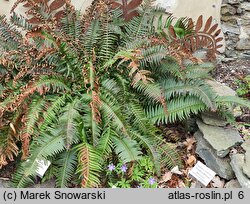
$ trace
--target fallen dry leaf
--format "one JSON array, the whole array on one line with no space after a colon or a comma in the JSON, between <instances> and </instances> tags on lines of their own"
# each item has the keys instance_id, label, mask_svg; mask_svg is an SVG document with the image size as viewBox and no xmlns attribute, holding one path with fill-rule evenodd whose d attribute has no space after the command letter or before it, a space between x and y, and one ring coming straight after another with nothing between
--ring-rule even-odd
<instances>
[{"instance_id":1,"label":"fallen dry leaf","mask_svg":"<svg viewBox=\"0 0 250 204\"><path fill-rule=\"evenodd\" d=\"M172 172L168 171L169 172L166 172L163 176L161 181L159 182L165 182L169 181L172 177Z\"/></svg>"},{"instance_id":2,"label":"fallen dry leaf","mask_svg":"<svg viewBox=\"0 0 250 204\"><path fill-rule=\"evenodd\" d=\"M190 138L187 138L185 142L182 143L186 146L187 150L188 151L192 150L194 147L194 143L195 145L196 141L194 137Z\"/></svg>"},{"instance_id":3,"label":"fallen dry leaf","mask_svg":"<svg viewBox=\"0 0 250 204\"><path fill-rule=\"evenodd\" d=\"M193 155L189 155L187 160L186 163L187 165L191 167L195 165L193 164L195 164L197 160L195 156Z\"/></svg>"},{"instance_id":4,"label":"fallen dry leaf","mask_svg":"<svg viewBox=\"0 0 250 204\"><path fill-rule=\"evenodd\" d=\"M212 180L212 185L211 183L212 187L217 188L223 188L225 184L225 181L221 179L220 178L219 176L215 176Z\"/></svg>"}]
</instances>

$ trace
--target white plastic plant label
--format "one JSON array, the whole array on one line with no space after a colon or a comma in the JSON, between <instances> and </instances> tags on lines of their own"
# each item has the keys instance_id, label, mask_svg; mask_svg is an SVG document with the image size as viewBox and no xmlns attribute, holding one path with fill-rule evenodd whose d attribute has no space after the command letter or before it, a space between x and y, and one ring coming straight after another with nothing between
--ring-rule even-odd
<instances>
[{"instance_id":1,"label":"white plastic plant label","mask_svg":"<svg viewBox=\"0 0 250 204\"><path fill-rule=\"evenodd\" d=\"M195 178L204 185L207 186L212 179L213 179L216 174L215 172L199 161L198 161L196 165L193 167L189 173L189 174Z\"/></svg>"},{"instance_id":2,"label":"white plastic plant label","mask_svg":"<svg viewBox=\"0 0 250 204\"><path fill-rule=\"evenodd\" d=\"M36 171L39 177L42 178L45 173L51 164L51 162L47 160L42 160L42 159L40 160L36 159L37 163L38 163L38 167L37 171Z\"/></svg>"}]
</instances>

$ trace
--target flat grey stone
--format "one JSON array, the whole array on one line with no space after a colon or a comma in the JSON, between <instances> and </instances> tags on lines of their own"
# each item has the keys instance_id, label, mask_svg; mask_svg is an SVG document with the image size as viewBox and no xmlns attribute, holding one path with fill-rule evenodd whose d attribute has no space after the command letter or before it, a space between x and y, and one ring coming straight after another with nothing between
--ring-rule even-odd
<instances>
[{"instance_id":1,"label":"flat grey stone","mask_svg":"<svg viewBox=\"0 0 250 204\"><path fill-rule=\"evenodd\" d=\"M237 178L237 179L242 187L243 188L250 188L250 179L243 173L242 168L242 167L244 163L244 155L242 154L234 154L230 156L231 158L231 163L230 163L234 171Z\"/></svg>"},{"instance_id":2,"label":"flat grey stone","mask_svg":"<svg viewBox=\"0 0 250 204\"><path fill-rule=\"evenodd\" d=\"M250 39L248 38L241 38L240 41L237 42L236 47L237 50L249 50L250 48Z\"/></svg>"},{"instance_id":3,"label":"flat grey stone","mask_svg":"<svg viewBox=\"0 0 250 204\"><path fill-rule=\"evenodd\" d=\"M199 131L197 131L194 135L197 141L196 152L201 158L205 161L206 165L219 175L221 177L225 179L229 180L235 177L234 172L230 164L230 159L228 158L221 158L217 156L216 152L211 146L203 137L202 133Z\"/></svg>"},{"instance_id":4,"label":"flat grey stone","mask_svg":"<svg viewBox=\"0 0 250 204\"><path fill-rule=\"evenodd\" d=\"M224 188L241 188L241 186L237 179L232 179L234 180L231 180L225 184Z\"/></svg>"},{"instance_id":5,"label":"flat grey stone","mask_svg":"<svg viewBox=\"0 0 250 204\"><path fill-rule=\"evenodd\" d=\"M228 3L231 4L239 4L240 2L240 0L228 0Z\"/></svg>"},{"instance_id":6,"label":"flat grey stone","mask_svg":"<svg viewBox=\"0 0 250 204\"><path fill-rule=\"evenodd\" d=\"M231 33L235 34L240 35L240 28L234 25L230 25L230 24L223 23L221 27L222 27L223 34L224 33Z\"/></svg>"},{"instance_id":7,"label":"flat grey stone","mask_svg":"<svg viewBox=\"0 0 250 204\"><path fill-rule=\"evenodd\" d=\"M250 140L245 141L242 145L242 146L246 152L245 154L244 163L242 167L243 168L243 172L249 179L250 177Z\"/></svg>"},{"instance_id":8,"label":"flat grey stone","mask_svg":"<svg viewBox=\"0 0 250 204\"><path fill-rule=\"evenodd\" d=\"M218 96L235 96L237 95L236 92L229 87L225 85L221 84L221 83L214 80L206 80L207 84L208 83Z\"/></svg>"},{"instance_id":9,"label":"flat grey stone","mask_svg":"<svg viewBox=\"0 0 250 204\"><path fill-rule=\"evenodd\" d=\"M219 126L221 126L222 127L227 125L229 123L225 120L215 112L205 112L207 113L202 113L201 116L203 122L208 125Z\"/></svg>"},{"instance_id":10,"label":"flat grey stone","mask_svg":"<svg viewBox=\"0 0 250 204\"><path fill-rule=\"evenodd\" d=\"M242 143L243 141L237 130L235 130L227 128L213 126L207 125L202 122L199 120L198 119L197 124L204 137L209 144L216 150L216 154L220 157L224 157L229 153L229 149L232 147L236 146L238 143Z\"/></svg>"},{"instance_id":11,"label":"flat grey stone","mask_svg":"<svg viewBox=\"0 0 250 204\"><path fill-rule=\"evenodd\" d=\"M250 11L250 3L248 2L243 2L241 5L241 7L247 11Z\"/></svg>"},{"instance_id":12,"label":"flat grey stone","mask_svg":"<svg viewBox=\"0 0 250 204\"><path fill-rule=\"evenodd\" d=\"M8 188L10 183L10 181L8 181L0 179L0 188Z\"/></svg>"}]
</instances>

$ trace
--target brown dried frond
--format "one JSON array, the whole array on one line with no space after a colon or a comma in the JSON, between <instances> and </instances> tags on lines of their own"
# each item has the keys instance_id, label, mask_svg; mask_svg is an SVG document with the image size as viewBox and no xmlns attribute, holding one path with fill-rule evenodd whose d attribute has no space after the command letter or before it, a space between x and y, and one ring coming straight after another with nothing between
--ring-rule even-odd
<instances>
[{"instance_id":1,"label":"brown dried frond","mask_svg":"<svg viewBox=\"0 0 250 204\"><path fill-rule=\"evenodd\" d=\"M121 3L116 0L111 0L111 8L113 9L120 8L123 12L123 16L126 21L128 21L132 19L134 17L139 15L139 13L135 10L141 5L142 1L143 0L129 0L131 1L126 0L122 0L122 2Z\"/></svg>"},{"instance_id":2,"label":"brown dried frond","mask_svg":"<svg viewBox=\"0 0 250 204\"><path fill-rule=\"evenodd\" d=\"M88 7L83 15L82 22L83 20L84 30L86 31L93 20L98 19L99 19L107 14L109 14L111 2L111 0L95 0L97 1L93 1L91 5Z\"/></svg>"},{"instance_id":3,"label":"brown dried frond","mask_svg":"<svg viewBox=\"0 0 250 204\"><path fill-rule=\"evenodd\" d=\"M4 166L8 164L8 160L10 161L14 161L14 157L17 156L18 152L18 148L16 144L15 136L13 136L13 130L9 127L8 133L7 135L6 142L0 146L0 169Z\"/></svg>"},{"instance_id":4,"label":"brown dried frond","mask_svg":"<svg viewBox=\"0 0 250 204\"><path fill-rule=\"evenodd\" d=\"M96 91L92 91L92 102L91 100L90 105L92 112L92 117L93 117L95 122L100 123L101 121L101 115L99 109L99 108L101 104L101 100L99 95Z\"/></svg>"},{"instance_id":5,"label":"brown dried frond","mask_svg":"<svg viewBox=\"0 0 250 204\"><path fill-rule=\"evenodd\" d=\"M99 108L101 105L101 100L99 94L99 88L98 77L97 79L96 75L94 79L89 79L89 81L94 81L94 83L93 83L88 91L89 92L90 90L92 99L90 103L90 105L89 103L92 112L92 116L95 122L100 123L101 121L101 114L99 110ZM92 72L95 73L95 69L93 65L91 63L90 68L91 70L92 68Z\"/></svg>"},{"instance_id":6,"label":"brown dried frond","mask_svg":"<svg viewBox=\"0 0 250 204\"><path fill-rule=\"evenodd\" d=\"M88 168L89 164L90 160L89 162L89 158L88 154L89 155L88 149L87 147L80 149L79 155L81 155L81 157L79 161L79 163L83 164L83 169L81 174L83 178L82 179L81 185L82 187L86 187L88 182L89 175L90 173Z\"/></svg>"},{"instance_id":7,"label":"brown dried frond","mask_svg":"<svg viewBox=\"0 0 250 204\"><path fill-rule=\"evenodd\" d=\"M32 24L40 24L46 25L46 22L52 21L57 22L64 14L65 8L69 11L74 11L74 6L72 5L70 0L18 0L13 6L11 10L12 13L15 10L19 4L21 4L27 9L26 14L31 16L32 17L27 20ZM50 18L44 18L42 14L42 12Z\"/></svg>"}]
</instances>

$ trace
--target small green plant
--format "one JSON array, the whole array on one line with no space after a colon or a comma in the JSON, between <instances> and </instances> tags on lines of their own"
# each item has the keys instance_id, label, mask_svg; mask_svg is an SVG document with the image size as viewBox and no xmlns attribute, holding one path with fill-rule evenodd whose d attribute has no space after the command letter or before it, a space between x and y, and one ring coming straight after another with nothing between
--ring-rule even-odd
<instances>
[{"instance_id":1,"label":"small green plant","mask_svg":"<svg viewBox=\"0 0 250 204\"><path fill-rule=\"evenodd\" d=\"M157 188L157 183L155 177L154 179L155 172L154 165L152 161L151 161L149 157L144 157L144 158L140 160L136 163L130 163L124 164L120 161L115 165L112 163L108 165L107 174L106 173L108 186L115 188Z\"/></svg>"},{"instance_id":2,"label":"small green plant","mask_svg":"<svg viewBox=\"0 0 250 204\"><path fill-rule=\"evenodd\" d=\"M236 80L236 82L238 86L237 90L236 91L239 96L244 96L242 97L246 96L247 98L247 95L250 95L250 75L248 75L241 80L240 79Z\"/></svg>"}]
</instances>

